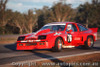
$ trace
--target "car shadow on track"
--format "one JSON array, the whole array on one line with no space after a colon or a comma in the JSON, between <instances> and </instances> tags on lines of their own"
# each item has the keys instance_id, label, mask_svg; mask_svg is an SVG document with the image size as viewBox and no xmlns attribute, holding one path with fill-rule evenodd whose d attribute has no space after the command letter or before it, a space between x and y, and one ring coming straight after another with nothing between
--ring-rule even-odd
<instances>
[{"instance_id":1,"label":"car shadow on track","mask_svg":"<svg viewBox=\"0 0 100 67\"><path fill-rule=\"evenodd\" d=\"M100 47L94 47L91 49L95 49L100 50Z\"/></svg>"},{"instance_id":2,"label":"car shadow on track","mask_svg":"<svg viewBox=\"0 0 100 67\"><path fill-rule=\"evenodd\" d=\"M77 48L75 49L87 50L95 50L93 49L97 50L100 50L100 47L96 47L88 48L83 48L80 46L74 48Z\"/></svg>"},{"instance_id":3,"label":"car shadow on track","mask_svg":"<svg viewBox=\"0 0 100 67\"><path fill-rule=\"evenodd\" d=\"M8 44L4 45L4 47L13 51L17 51L16 48L16 43L12 43L14 44Z\"/></svg>"},{"instance_id":4,"label":"car shadow on track","mask_svg":"<svg viewBox=\"0 0 100 67\"><path fill-rule=\"evenodd\" d=\"M46 54L34 51L33 50L34 55L35 55L42 58L52 61L52 63L54 63L55 66L58 65L61 67L73 67L71 66L67 64L65 64L67 63L60 60L59 59L49 55L46 55ZM52 64L50 65L52 66ZM48 65L47 64L47 66L48 66Z\"/></svg>"},{"instance_id":5,"label":"car shadow on track","mask_svg":"<svg viewBox=\"0 0 100 67\"><path fill-rule=\"evenodd\" d=\"M17 50L16 49L16 43L12 43L14 44L8 44L4 45L4 47L12 51L19 51ZM39 51L44 51L51 52L51 50L47 49L42 49L40 50L36 50ZM84 50L88 50L90 49L85 49L80 46L74 48ZM92 47L94 48L90 48L93 49L100 50L100 47ZM28 51L30 50L25 50ZM5 48L5 50L6 50L6 49ZM21 51L21 50L20 49L20 51Z\"/></svg>"}]
</instances>

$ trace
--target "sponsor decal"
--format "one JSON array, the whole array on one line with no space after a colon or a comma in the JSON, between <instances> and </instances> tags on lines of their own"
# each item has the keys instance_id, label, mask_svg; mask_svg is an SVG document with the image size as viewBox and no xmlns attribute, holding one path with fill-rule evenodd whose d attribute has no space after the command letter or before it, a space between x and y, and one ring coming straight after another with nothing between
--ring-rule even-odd
<instances>
[{"instance_id":1,"label":"sponsor decal","mask_svg":"<svg viewBox=\"0 0 100 67\"><path fill-rule=\"evenodd\" d=\"M73 35L69 34L68 33L67 38L68 43L70 43L72 40L72 36Z\"/></svg>"},{"instance_id":2,"label":"sponsor decal","mask_svg":"<svg viewBox=\"0 0 100 67\"><path fill-rule=\"evenodd\" d=\"M20 41L23 42L38 42L42 40L27 40L25 41Z\"/></svg>"},{"instance_id":3,"label":"sponsor decal","mask_svg":"<svg viewBox=\"0 0 100 67\"><path fill-rule=\"evenodd\" d=\"M33 42L33 40L28 40L28 42Z\"/></svg>"},{"instance_id":4,"label":"sponsor decal","mask_svg":"<svg viewBox=\"0 0 100 67\"><path fill-rule=\"evenodd\" d=\"M26 41L20 41L23 42L28 42Z\"/></svg>"},{"instance_id":5,"label":"sponsor decal","mask_svg":"<svg viewBox=\"0 0 100 67\"><path fill-rule=\"evenodd\" d=\"M54 35L54 36L59 35L61 35L61 32L59 33L56 32Z\"/></svg>"},{"instance_id":6,"label":"sponsor decal","mask_svg":"<svg viewBox=\"0 0 100 67\"><path fill-rule=\"evenodd\" d=\"M80 40L80 38L79 37L75 37L74 40Z\"/></svg>"}]
</instances>

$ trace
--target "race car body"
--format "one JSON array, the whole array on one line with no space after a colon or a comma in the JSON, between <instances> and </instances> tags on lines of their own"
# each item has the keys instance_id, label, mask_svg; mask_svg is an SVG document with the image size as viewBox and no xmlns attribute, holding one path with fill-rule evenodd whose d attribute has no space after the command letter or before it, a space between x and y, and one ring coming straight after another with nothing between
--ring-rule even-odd
<instances>
[{"instance_id":1,"label":"race car body","mask_svg":"<svg viewBox=\"0 0 100 67\"><path fill-rule=\"evenodd\" d=\"M93 47L94 43L95 40L96 42L97 38L97 29L99 28L91 28L89 29L80 24L72 22L52 22L54 23L50 23L45 25L38 31L34 33L22 35L18 37L17 44L17 50L27 50L42 49L52 49L54 51L61 51L62 48L69 48L73 47L80 46L87 48Z\"/></svg>"}]
</instances>

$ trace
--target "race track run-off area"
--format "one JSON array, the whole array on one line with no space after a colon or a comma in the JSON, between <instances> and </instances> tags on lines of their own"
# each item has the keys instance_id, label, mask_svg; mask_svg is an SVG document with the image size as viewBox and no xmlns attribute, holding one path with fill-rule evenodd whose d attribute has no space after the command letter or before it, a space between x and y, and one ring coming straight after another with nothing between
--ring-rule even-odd
<instances>
[{"instance_id":1,"label":"race track run-off area","mask_svg":"<svg viewBox=\"0 0 100 67\"><path fill-rule=\"evenodd\" d=\"M91 49L82 49L81 47L69 48L64 49L60 52L53 52L49 49L39 50L25 51L17 51L16 48L16 43L10 44L1 44L0 47L0 65L11 64L12 63L19 62L23 62L28 61L26 62L35 61L41 61L55 59L69 57L83 55L87 54L85 55L89 54L98 53L100 53L100 39L96 41L94 47Z\"/></svg>"}]
</instances>

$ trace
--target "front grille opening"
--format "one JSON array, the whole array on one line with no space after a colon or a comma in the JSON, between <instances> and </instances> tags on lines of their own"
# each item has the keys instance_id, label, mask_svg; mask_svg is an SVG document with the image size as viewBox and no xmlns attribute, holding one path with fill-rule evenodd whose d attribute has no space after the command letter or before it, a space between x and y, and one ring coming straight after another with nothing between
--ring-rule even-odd
<instances>
[{"instance_id":1,"label":"front grille opening","mask_svg":"<svg viewBox=\"0 0 100 67\"><path fill-rule=\"evenodd\" d=\"M38 39L46 39L46 36L44 35L40 36L38 36Z\"/></svg>"},{"instance_id":2,"label":"front grille opening","mask_svg":"<svg viewBox=\"0 0 100 67\"><path fill-rule=\"evenodd\" d=\"M26 46L37 45L37 43L26 43Z\"/></svg>"},{"instance_id":3,"label":"front grille opening","mask_svg":"<svg viewBox=\"0 0 100 67\"><path fill-rule=\"evenodd\" d=\"M44 45L46 43L40 43L40 45Z\"/></svg>"},{"instance_id":4,"label":"front grille opening","mask_svg":"<svg viewBox=\"0 0 100 67\"><path fill-rule=\"evenodd\" d=\"M25 39L25 36L21 37L18 37L17 41L20 41Z\"/></svg>"},{"instance_id":5,"label":"front grille opening","mask_svg":"<svg viewBox=\"0 0 100 67\"><path fill-rule=\"evenodd\" d=\"M23 46L23 44L19 44L19 46Z\"/></svg>"}]
</instances>

